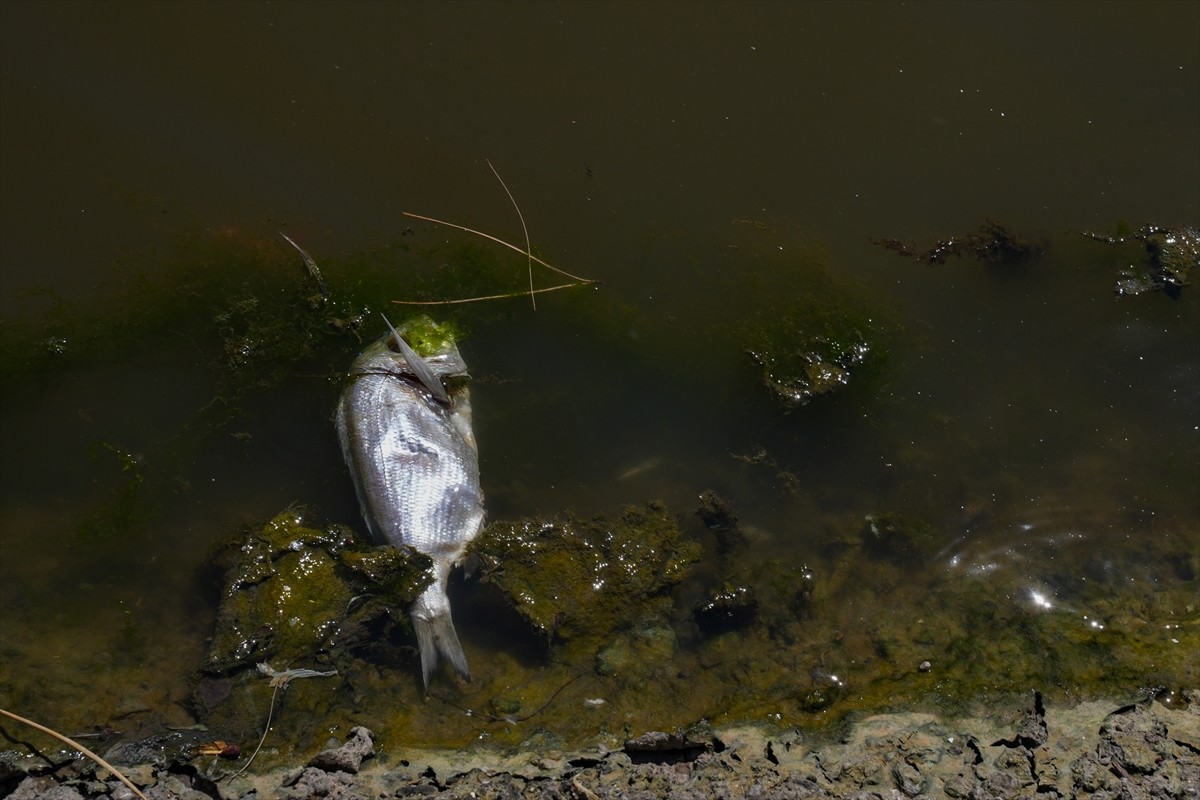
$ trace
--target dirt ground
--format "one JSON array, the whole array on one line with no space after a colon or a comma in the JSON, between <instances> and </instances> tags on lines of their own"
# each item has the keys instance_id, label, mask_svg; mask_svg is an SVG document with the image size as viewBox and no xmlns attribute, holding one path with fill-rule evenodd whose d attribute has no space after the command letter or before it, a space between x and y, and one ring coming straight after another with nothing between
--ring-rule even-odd
<instances>
[{"instance_id":1,"label":"dirt ground","mask_svg":"<svg viewBox=\"0 0 1200 800\"><path fill-rule=\"evenodd\" d=\"M880 715L857 720L838 741L812 743L799 730L773 735L752 727L722 729L701 737L675 732L647 732L615 750L593 749L573 752L413 751L376 755L371 733L362 727L303 766L212 781L214 761L170 762L150 757L144 743L120 744L105 754L152 800L234 800L331 798L341 800L414 797L571 800L665 798L971 798L1200 798L1200 691L1192 690L1137 704L1087 703L1069 708L1044 707L1040 696L1033 697L1029 709L1002 722L977 718L946 721L924 714ZM124 800L135 795L108 772L81 758L55 759L57 766L15 750L0 757L0 797L9 791L13 800Z\"/></svg>"}]
</instances>

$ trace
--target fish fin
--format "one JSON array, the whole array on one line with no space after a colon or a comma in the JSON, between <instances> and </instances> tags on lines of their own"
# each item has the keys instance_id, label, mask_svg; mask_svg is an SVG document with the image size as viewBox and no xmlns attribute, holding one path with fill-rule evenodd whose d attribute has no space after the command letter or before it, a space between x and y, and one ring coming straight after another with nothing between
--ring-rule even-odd
<instances>
[{"instance_id":1,"label":"fish fin","mask_svg":"<svg viewBox=\"0 0 1200 800\"><path fill-rule=\"evenodd\" d=\"M427 364L408 344L392 325L385 315L384 320L397 343L399 351L422 384L442 403L449 404L449 396L442 382L432 371Z\"/></svg>"},{"instance_id":2,"label":"fish fin","mask_svg":"<svg viewBox=\"0 0 1200 800\"><path fill-rule=\"evenodd\" d=\"M423 682L426 689L440 656L449 661L460 677L469 682L471 678L465 655L457 636L450 613L448 610L429 615L416 613L412 617L421 659Z\"/></svg>"},{"instance_id":3,"label":"fish fin","mask_svg":"<svg viewBox=\"0 0 1200 800\"><path fill-rule=\"evenodd\" d=\"M320 271L314 259L290 237L282 232L278 233L294 248L298 251L304 262L309 274L315 281L320 293L324 298L328 299L329 293Z\"/></svg>"}]
</instances>

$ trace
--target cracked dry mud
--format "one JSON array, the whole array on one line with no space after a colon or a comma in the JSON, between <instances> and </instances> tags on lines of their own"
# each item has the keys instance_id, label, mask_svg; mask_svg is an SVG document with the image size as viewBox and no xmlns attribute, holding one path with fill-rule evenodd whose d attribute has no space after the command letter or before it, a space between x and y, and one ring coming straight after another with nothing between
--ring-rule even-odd
<instances>
[{"instance_id":1,"label":"cracked dry mud","mask_svg":"<svg viewBox=\"0 0 1200 800\"><path fill-rule=\"evenodd\" d=\"M752 727L723 729L701 738L679 732L648 732L611 751L601 748L573 752L413 751L376 755L370 731L355 727L345 743L324 750L303 767L215 782L205 776L205 764L130 765L129 774L152 800L249 800L266 797L355 799L403 797L573 800L665 798L852 798L856 800L945 797L978 800L1021 798L1200 798L1200 690L1175 694L1169 704L1154 701L1117 707L1110 703L1092 702L1065 709L1046 707L1036 693L1029 709L1002 722L980 718L944 721L927 714L893 714L862 718L838 741L815 744L797 729L774 734ZM12 754L0 764L0 790L11 786L13 799L93 800L133 796L106 772L75 758L65 758L53 769L44 760ZM119 761L121 745L108 755Z\"/></svg>"}]
</instances>

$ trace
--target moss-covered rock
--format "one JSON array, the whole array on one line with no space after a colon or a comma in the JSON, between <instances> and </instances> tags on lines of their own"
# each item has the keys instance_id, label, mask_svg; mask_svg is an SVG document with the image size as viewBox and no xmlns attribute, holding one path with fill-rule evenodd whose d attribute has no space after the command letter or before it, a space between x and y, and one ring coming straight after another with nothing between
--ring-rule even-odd
<instances>
[{"instance_id":1,"label":"moss-covered rock","mask_svg":"<svg viewBox=\"0 0 1200 800\"><path fill-rule=\"evenodd\" d=\"M227 572L215 631L204 668L208 673L227 673L268 659L284 662L313 658L348 636L347 626L362 623L362 609L375 599L402 617L411 601L432 581L429 557L388 547L364 547L355 544L352 534L343 527L320 529L307 526L300 511L288 509L245 537Z\"/></svg>"},{"instance_id":2,"label":"moss-covered rock","mask_svg":"<svg viewBox=\"0 0 1200 800\"><path fill-rule=\"evenodd\" d=\"M847 385L853 375L866 368L873 359L874 349L868 337L872 329L870 320L851 311L834 308L819 308L811 304L802 303L803 308L752 331L747 353L762 369L763 384L788 408L796 408L809 402L812 398L833 392Z\"/></svg>"},{"instance_id":3,"label":"moss-covered rock","mask_svg":"<svg viewBox=\"0 0 1200 800\"><path fill-rule=\"evenodd\" d=\"M570 514L491 524L472 544L471 551L482 559L484 579L498 585L520 615L549 641L588 647L645 617L652 601L684 578L700 553L699 545L682 537L670 512L660 503L629 507L619 517L584 520Z\"/></svg>"}]
</instances>

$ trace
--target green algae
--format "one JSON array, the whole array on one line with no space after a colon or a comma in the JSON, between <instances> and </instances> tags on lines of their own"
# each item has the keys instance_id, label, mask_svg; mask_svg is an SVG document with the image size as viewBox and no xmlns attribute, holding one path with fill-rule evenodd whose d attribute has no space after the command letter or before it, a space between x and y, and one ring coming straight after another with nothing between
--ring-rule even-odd
<instances>
[{"instance_id":1,"label":"green algae","mask_svg":"<svg viewBox=\"0 0 1200 800\"><path fill-rule=\"evenodd\" d=\"M682 580L700 555L699 544L683 538L671 514L658 502L641 506L630 506L616 518L598 517L585 521L572 514L491 524L469 547L483 562L483 579L498 586L520 615L550 643L592 653L597 643L653 614L654 599Z\"/></svg>"},{"instance_id":2,"label":"green algae","mask_svg":"<svg viewBox=\"0 0 1200 800\"><path fill-rule=\"evenodd\" d=\"M891 709L931 709L946 713L976 712L990 704L1007 702L1033 686L1057 698L1127 696L1150 684L1176 690L1194 683L1198 673L1187 657L1200 643L1194 579L1186 568L1174 571L1188 578L1146 587L1146 602L1130 604L1130 587L1067 578L1057 593L1032 579L1025 591L1014 591L1014 573L985 564L980 570L936 569L930 523L910 515L891 513L841 522L842 533L810 569L758 561L750 551L724 551L719 596L728 586L753 588L759 605L753 619L701 629L701 637L685 640L672 662L697 694L717 699L700 709L676 698L672 707L681 713L689 707L716 723L762 718L814 732L836 726L848 716ZM1137 553L1110 554L1129 563L1147 563L1164 573L1181 558L1178 537L1163 535Z\"/></svg>"},{"instance_id":3,"label":"green algae","mask_svg":"<svg viewBox=\"0 0 1200 800\"><path fill-rule=\"evenodd\" d=\"M691 630L689 602L676 603L672 588L692 590L691 553L663 558L663 545L637 544L639 534L667 542L664 510L601 522L564 515L527 521L478 550L491 582L520 603L522 619L537 631L547 659L471 649L477 685L463 688L441 677L437 691L453 702L515 718L538 710L568 681L584 675L523 727L500 721L494 728L422 696L414 678L404 609L428 577L399 571L413 556L389 549L359 549L341 532L285 519L259 531L237 576L243 591L260 593L261 605L240 597L247 618L223 640L222 655L210 676L236 675L229 701L208 721L227 722L256 736L265 719L272 689L248 667L259 657L281 666L337 666L340 678L291 686L277 707L280 746L307 748L314 718L330 729L354 721L383 721L384 740L452 747L477 737L511 745L533 737L535 728L566 742L699 719L769 720L815 728L844 716L892 707L966 703L1054 681L1064 692L1183 682L1196 676L1183 655L1196 647L1197 614L1174 601L1194 585L1195 557L1183 591L1125 609L1130 592L1111 583L1112 600L1089 598L1089 609L1106 627L1092 630L1079 614L1017 607L1012 587L999 580L961 583L928 576L931 524L913 516L878 515L876 529L864 528L861 515L840 523L843 532L812 567L757 561L739 545L722 550L717 594L746 590L756 597L757 613L742 624L709 632ZM466 265L433 268L414 296L399 289L394 272L421 255L403 245L389 246L390 261L321 259L332 289L329 298L307 285L293 252L271 246L240 260L224 285L189 284L177 319L130 321L156 337L182 332L199 344L214 379L212 394L201 397L187 430L200 438L230 427L253 398L284 383L300 367L335 380L363 339L382 333L376 315L384 297L436 297ZM871 315L814 279L819 302L785 292L748 319L721 329L737 347L765 343L779 373L790 364L801 377L840 392L845 385L827 365L865 341L872 349L852 373L868 375L880 361ZM579 327L587 337L604 328L624 353L672 363L683 374L708 358L693 341L681 342L631 312L628 317L593 305ZM135 507L161 490L162 451L132 461L132 450L112 443L100 455L118 455L112 479L119 491L136 486ZM92 351L83 337L43 338L33 348L47 371L108 356L101 328ZM154 638L141 626L114 644L139 654ZM450 325L500 318L507 310L472 317L453 310ZM649 568L623 582L622 555ZM137 513L110 525L112 534L142 524ZM644 325L637 345L627 336L630 319Z\"/></svg>"},{"instance_id":4,"label":"green algae","mask_svg":"<svg viewBox=\"0 0 1200 800\"><path fill-rule=\"evenodd\" d=\"M461 330L452 322L439 323L425 315L418 315L407 320L398 330L404 336L405 340L419 356L426 357L445 352L455 345L461 334Z\"/></svg>"},{"instance_id":5,"label":"green algae","mask_svg":"<svg viewBox=\"0 0 1200 800\"><path fill-rule=\"evenodd\" d=\"M876 366L879 358L872 340L879 328L866 315L843 306L832 306L799 299L795 308L771 321L752 326L747 334L747 353L761 369L763 383L785 408L792 409L806 404L814 398L830 394L848 385L852 375Z\"/></svg>"},{"instance_id":6,"label":"green algae","mask_svg":"<svg viewBox=\"0 0 1200 800\"><path fill-rule=\"evenodd\" d=\"M568 513L492 525L471 547L486 580L536 631L549 658L534 666L515 655L519 640L508 640L484 659L464 634L476 680L468 686L441 677L423 698L407 636L374 636L369 649L342 637L321 640L317 624L308 627L317 650L286 665L339 670L336 679L298 683L280 695L272 735L285 752L312 747L311 721L320 718L323 730L348 730L354 723L372 725L382 746L455 747L470 739L505 746L558 748L585 741L617 742L650 730L685 728L700 719L716 724L758 722L777 729L797 727L813 734L836 730L848 718L889 709L973 710L1042 689L1052 698L1141 686L1182 687L1195 673L1186 656L1200 633L1185 587L1125 610L1115 596L1104 606L1104 590L1047 608L1014 596L1006 575L922 574L910 547L877 552L861 518L843 520L839 544L811 569L761 560L747 547L723 553L723 571L754 591L759 609L753 619L736 626L695 631L678 596L699 579L691 570L698 553L662 504L647 504L608 518L581 519ZM398 551L357 548L342 529L323 530L304 525L291 509L258 532L258 553L275 563L294 554L294 543L319 549L378 585L388 585ZM271 688L252 670L236 673L223 703L204 717L210 726L252 737L265 718ZM916 536L929 525L918 518L891 513L876 515L875 524ZM243 580L274 580L274 574L248 567ZM877 613L879 607L902 609L903 613ZM264 767L280 755L263 754ZM272 666L286 666L276 652ZM1164 618L1180 627L1162 629Z\"/></svg>"},{"instance_id":7,"label":"green algae","mask_svg":"<svg viewBox=\"0 0 1200 800\"><path fill-rule=\"evenodd\" d=\"M1177 289L1188 284L1191 271L1200 265L1200 231L1189 227L1180 227L1169 229L1159 229L1147 230L1144 241L1151 266L1163 283Z\"/></svg>"},{"instance_id":8,"label":"green algae","mask_svg":"<svg viewBox=\"0 0 1200 800\"><path fill-rule=\"evenodd\" d=\"M122 437L107 435L91 456L117 455L121 470L99 470L91 504L74 524L82 537L91 542L135 541L161 513L165 496L191 491L195 461L225 435L250 447L264 403L314 402L322 394L330 407L352 353L383 332L381 310L413 334L421 352L462 336L468 326L506 313L488 304L446 308L438 324L387 302L413 291L416 298L441 299L457 295L468 278L489 291L520 273L512 264L474 246L437 245L420 249L405 239L350 257L317 257L322 273L307 271L301 257L281 237L224 232L180 236L170 251L128 255L118 266L113 287L84 302L69 302L45 292L39 312L0 321L0 381L5 387L2 400L6 414L35 406L62 381L77 374L104 375L108 369L142 361L185 378L191 391L170 408L155 407L145 426ZM297 375L325 381L298 385ZM145 398L129 396L124 402L141 405Z\"/></svg>"},{"instance_id":9,"label":"green algae","mask_svg":"<svg viewBox=\"0 0 1200 800\"><path fill-rule=\"evenodd\" d=\"M324 656L351 637L348 629L363 622L352 611L352 598L360 609L368 596L388 605L402 621L406 608L432 580L431 560L419 554L390 547L363 547L355 544L346 530L336 526L323 530L306 525L302 513L289 508L243 539L227 572L216 627L203 669L212 674L228 673L268 659L287 663Z\"/></svg>"},{"instance_id":10,"label":"green algae","mask_svg":"<svg viewBox=\"0 0 1200 800\"><path fill-rule=\"evenodd\" d=\"M515 282L519 290L521 273L513 264L474 244L451 245L441 242L422 249L403 239L347 257L316 255L323 278L306 271L301 257L281 237L259 238L230 231L214 235L180 235L172 252L131 256L119 268L114 288L90 302L67 302L48 292L44 310L36 316L3 320L0 341L0 377L8 386L53 379L65 369L114 362L165 344L186 344L193 357L198 352L218 381L215 393L202 407L230 409L225 418L236 416L244 397L276 385L291 375L298 364L325 358L344 360L346 351L383 332L380 310L402 321L410 312L390 300L444 301L471 292L492 293ZM439 308L440 323L417 322L414 334L431 351L439 342L461 336L468 318L475 321L505 317L504 307L486 303ZM36 394L10 391L5 394L6 403Z\"/></svg>"},{"instance_id":11,"label":"green algae","mask_svg":"<svg viewBox=\"0 0 1200 800\"><path fill-rule=\"evenodd\" d=\"M1190 226L1178 226L1166 227L1148 223L1133 231L1126 222L1114 225L1114 233L1110 235L1084 231L1084 236L1111 245L1123 245L1132 240L1140 242L1144 249L1144 257L1138 263L1127 263L1121 270L1114 290L1117 295L1133 295L1153 291L1160 291L1177 300L1183 287L1189 284L1191 270L1200 267L1200 231Z\"/></svg>"}]
</instances>

